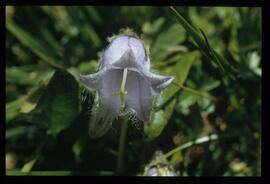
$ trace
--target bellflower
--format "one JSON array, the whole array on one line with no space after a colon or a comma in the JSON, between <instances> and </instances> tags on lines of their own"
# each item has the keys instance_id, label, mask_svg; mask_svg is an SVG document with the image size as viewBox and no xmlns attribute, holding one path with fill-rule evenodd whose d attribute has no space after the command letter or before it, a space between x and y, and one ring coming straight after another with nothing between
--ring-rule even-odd
<instances>
[{"instance_id":1,"label":"bellflower","mask_svg":"<svg viewBox=\"0 0 270 184\"><path fill-rule=\"evenodd\" d=\"M95 105L92 112L93 112L90 120L89 133L91 137L100 137L108 131L114 118L120 115L125 110L127 110L140 120L145 121L149 120L150 113L152 105L153 97L160 93L164 89L173 81L174 77L168 76L164 76L153 73L150 70L150 59L141 41L135 37L127 36L119 36L111 42L106 49L102 58L100 68L97 73L86 75L80 75L80 79L89 90L97 91L97 96L95 100Z\"/></svg>"}]
</instances>

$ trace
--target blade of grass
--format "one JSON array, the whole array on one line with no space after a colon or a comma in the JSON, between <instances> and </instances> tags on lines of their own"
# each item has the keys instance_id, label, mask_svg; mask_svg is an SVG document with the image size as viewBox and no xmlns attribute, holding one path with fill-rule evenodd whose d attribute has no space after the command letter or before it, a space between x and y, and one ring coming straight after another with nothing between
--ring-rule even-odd
<instances>
[{"instance_id":1,"label":"blade of grass","mask_svg":"<svg viewBox=\"0 0 270 184\"><path fill-rule=\"evenodd\" d=\"M217 64L219 68L223 75L226 72L223 72L227 70L232 73L229 75L231 79L234 79L234 75L238 73L236 69L228 63L228 61L217 53L210 45L206 36L202 30L200 28L198 32L192 25L188 23L185 19L174 7L170 6L170 8L174 13L176 15L177 19L187 32L192 37L195 42L199 47L202 51L205 56L209 59Z\"/></svg>"},{"instance_id":2,"label":"blade of grass","mask_svg":"<svg viewBox=\"0 0 270 184\"><path fill-rule=\"evenodd\" d=\"M235 77L233 76L238 74L237 70L231 65L228 64L228 61L214 50L212 48L210 45L206 36L202 29L200 29L200 31L204 38L207 44L209 51L210 56L212 56L212 58L219 67L219 68L221 71L221 73L225 74L225 70L224 68L225 66L226 70L233 74L235 74L233 75L229 75L234 81L235 79Z\"/></svg>"},{"instance_id":3,"label":"blade of grass","mask_svg":"<svg viewBox=\"0 0 270 184\"><path fill-rule=\"evenodd\" d=\"M174 7L170 6L170 9L174 12L178 19L177 19L180 23L185 29L187 33L191 35L194 40L198 45L204 52L207 52L207 46L203 39L199 33L192 25L188 23L185 19Z\"/></svg>"},{"instance_id":4,"label":"blade of grass","mask_svg":"<svg viewBox=\"0 0 270 184\"><path fill-rule=\"evenodd\" d=\"M52 33L46 28L42 27L40 30L42 34L47 41L50 45L50 47L52 47L54 49L56 53L61 54L62 51L63 53L63 49L60 43L61 42L58 42Z\"/></svg>"},{"instance_id":5,"label":"blade of grass","mask_svg":"<svg viewBox=\"0 0 270 184\"><path fill-rule=\"evenodd\" d=\"M211 141L212 140L217 140L218 138L217 134L211 134L213 135L206 136L199 138L194 141L190 141L175 148L164 155L165 158L167 158L171 156L175 153L187 148L193 146L191 145L200 144Z\"/></svg>"},{"instance_id":6,"label":"blade of grass","mask_svg":"<svg viewBox=\"0 0 270 184\"><path fill-rule=\"evenodd\" d=\"M209 55L212 56L213 56L214 53L211 47L210 46L210 45L206 36L202 29L199 29L204 38L205 41L207 46ZM215 55L214 56L214 60L216 64L217 64L219 69L222 74L226 73L225 72L225 71L222 65Z\"/></svg>"},{"instance_id":7,"label":"blade of grass","mask_svg":"<svg viewBox=\"0 0 270 184\"><path fill-rule=\"evenodd\" d=\"M29 127L21 126L16 126L18 127L6 129L6 132L5 137L6 141L9 139L11 139L17 136L18 136L22 135L28 131L29 131L28 128Z\"/></svg>"},{"instance_id":8,"label":"blade of grass","mask_svg":"<svg viewBox=\"0 0 270 184\"><path fill-rule=\"evenodd\" d=\"M84 6L83 9L87 16L89 21L92 21L99 25L102 25L103 24L103 20L98 12L95 7Z\"/></svg>"},{"instance_id":9,"label":"blade of grass","mask_svg":"<svg viewBox=\"0 0 270 184\"><path fill-rule=\"evenodd\" d=\"M7 21L6 24L6 26L9 32L17 38L21 43L27 47L38 56L41 58L41 61L49 65L54 68L58 68L66 70L65 69L65 68L60 65L56 63L57 59L57 53L56 53L51 49L48 47L46 47L46 44L36 38L29 33L18 26L12 21Z\"/></svg>"},{"instance_id":10,"label":"blade of grass","mask_svg":"<svg viewBox=\"0 0 270 184\"><path fill-rule=\"evenodd\" d=\"M86 21L87 23L87 19L85 16L78 7L66 7L66 9L68 13L69 20L70 20L72 24L76 25L77 28L82 32L82 36L86 38L91 40L95 47L100 47L101 45L101 40L98 34L90 23L85 24Z\"/></svg>"},{"instance_id":11,"label":"blade of grass","mask_svg":"<svg viewBox=\"0 0 270 184\"><path fill-rule=\"evenodd\" d=\"M26 95L24 96L23 96L19 98L18 99L11 102L7 103L5 107L7 107L4 109L6 109L5 113L6 121L7 122L17 115L22 104L26 101L27 97Z\"/></svg>"}]
</instances>

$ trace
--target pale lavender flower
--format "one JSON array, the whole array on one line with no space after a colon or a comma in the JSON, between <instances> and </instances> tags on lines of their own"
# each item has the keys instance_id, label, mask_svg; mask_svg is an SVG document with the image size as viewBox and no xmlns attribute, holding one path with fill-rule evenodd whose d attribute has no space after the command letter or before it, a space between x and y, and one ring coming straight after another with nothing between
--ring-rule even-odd
<instances>
[{"instance_id":1,"label":"pale lavender flower","mask_svg":"<svg viewBox=\"0 0 270 184\"><path fill-rule=\"evenodd\" d=\"M153 97L160 93L164 89L173 81L174 77L155 74L150 71L150 59L141 41L135 37L127 36L119 36L111 42L105 51L102 59L100 68L97 73L86 75L80 75L80 79L89 90L97 91L97 96L95 100L95 105L92 112L89 128L89 133L91 137L100 137L108 131L114 118L120 115L125 110L130 111L137 119L148 122L152 106Z\"/></svg>"}]
</instances>

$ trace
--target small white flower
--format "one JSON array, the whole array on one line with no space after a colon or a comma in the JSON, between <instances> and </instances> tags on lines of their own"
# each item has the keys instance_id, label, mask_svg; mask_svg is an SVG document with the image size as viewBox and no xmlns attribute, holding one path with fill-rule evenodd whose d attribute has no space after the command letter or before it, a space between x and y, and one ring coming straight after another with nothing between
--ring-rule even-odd
<instances>
[{"instance_id":1,"label":"small white flower","mask_svg":"<svg viewBox=\"0 0 270 184\"><path fill-rule=\"evenodd\" d=\"M174 77L168 76L161 76L150 72L150 60L141 41L135 37L127 36L119 36L111 42L105 51L102 59L100 68L98 72L94 74L84 75L80 75L80 79L88 89L98 92L93 113L90 120L89 133L91 137L100 137L108 131L114 118L118 116L126 109L140 120L145 121L149 120L150 113L152 105L153 97L159 93L169 85L173 81Z\"/></svg>"}]
</instances>

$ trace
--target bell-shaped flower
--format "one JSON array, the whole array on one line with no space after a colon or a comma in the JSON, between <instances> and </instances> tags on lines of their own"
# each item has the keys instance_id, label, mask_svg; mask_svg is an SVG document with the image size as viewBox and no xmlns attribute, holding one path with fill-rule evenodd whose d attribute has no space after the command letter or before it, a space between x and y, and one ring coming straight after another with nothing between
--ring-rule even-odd
<instances>
[{"instance_id":1,"label":"bell-shaped flower","mask_svg":"<svg viewBox=\"0 0 270 184\"><path fill-rule=\"evenodd\" d=\"M149 118L152 106L153 98L164 89L173 81L174 77L155 74L150 71L150 59L141 41L135 37L127 36L119 36L111 42L105 51L101 61L101 65L99 70L97 73L86 75L80 75L80 79L89 90L97 91L97 96L95 100L95 105L92 111L89 128L89 133L91 137L100 137L108 131L114 118L118 116L126 110L134 115L138 119L144 121L150 120Z\"/></svg>"}]
</instances>

